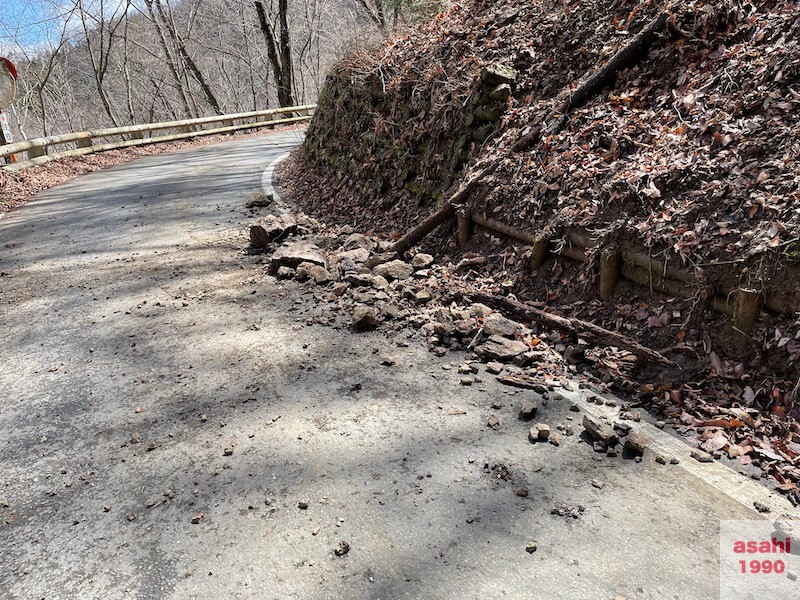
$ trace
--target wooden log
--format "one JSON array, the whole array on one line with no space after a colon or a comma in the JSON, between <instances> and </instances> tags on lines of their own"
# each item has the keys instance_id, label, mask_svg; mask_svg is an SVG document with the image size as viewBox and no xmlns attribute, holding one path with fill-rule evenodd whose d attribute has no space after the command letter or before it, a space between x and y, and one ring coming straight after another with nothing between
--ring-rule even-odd
<instances>
[{"instance_id":1,"label":"wooden log","mask_svg":"<svg viewBox=\"0 0 800 600\"><path fill-rule=\"evenodd\" d=\"M460 248L463 248L467 246L472 236L472 220L468 209L465 207L457 211L458 236Z\"/></svg>"},{"instance_id":2,"label":"wooden log","mask_svg":"<svg viewBox=\"0 0 800 600\"><path fill-rule=\"evenodd\" d=\"M657 272L628 263L623 260L620 266L620 273L623 278L655 291L681 298L694 298L697 294L697 289L691 285L678 281L672 280L662 276Z\"/></svg>"},{"instance_id":3,"label":"wooden log","mask_svg":"<svg viewBox=\"0 0 800 600\"><path fill-rule=\"evenodd\" d=\"M592 344L599 346L612 346L629 352L644 362L652 362L673 368L679 368L677 364L656 351L641 345L632 339L619 333L611 331L589 322L574 318L567 318L552 314L519 302L485 293L475 292L466 295L471 301L481 303L497 310L507 317L526 322L536 322L546 327L552 328L581 338Z\"/></svg>"},{"instance_id":4,"label":"wooden log","mask_svg":"<svg viewBox=\"0 0 800 600\"><path fill-rule=\"evenodd\" d=\"M618 248L616 246L606 248L601 252L600 261L600 274L599 291L600 297L604 300L610 300L613 296L620 274L620 253Z\"/></svg>"},{"instance_id":5,"label":"wooden log","mask_svg":"<svg viewBox=\"0 0 800 600\"><path fill-rule=\"evenodd\" d=\"M733 339L735 347L741 351L745 350L751 340L750 335L758 320L762 302L762 295L759 290L748 288L740 288L737 292L733 315Z\"/></svg>"},{"instance_id":6,"label":"wooden log","mask_svg":"<svg viewBox=\"0 0 800 600\"><path fill-rule=\"evenodd\" d=\"M537 238L535 235L492 218L477 213L472 215L472 218L475 223L486 228L529 244L534 244Z\"/></svg>"}]
</instances>

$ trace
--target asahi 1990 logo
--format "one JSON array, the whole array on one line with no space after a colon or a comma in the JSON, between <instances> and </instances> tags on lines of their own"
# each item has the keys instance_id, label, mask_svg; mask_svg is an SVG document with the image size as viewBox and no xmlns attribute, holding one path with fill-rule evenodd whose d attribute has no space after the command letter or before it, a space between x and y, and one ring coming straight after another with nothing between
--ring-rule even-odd
<instances>
[{"instance_id":1,"label":"asahi 1990 logo","mask_svg":"<svg viewBox=\"0 0 800 600\"><path fill-rule=\"evenodd\" d=\"M766 593L777 598L797 598L800 591L797 579L800 571L800 539L794 535L795 526L800 533L800 522L788 521L722 521L720 527L720 577L721 599L726 600L764 599Z\"/></svg>"}]
</instances>

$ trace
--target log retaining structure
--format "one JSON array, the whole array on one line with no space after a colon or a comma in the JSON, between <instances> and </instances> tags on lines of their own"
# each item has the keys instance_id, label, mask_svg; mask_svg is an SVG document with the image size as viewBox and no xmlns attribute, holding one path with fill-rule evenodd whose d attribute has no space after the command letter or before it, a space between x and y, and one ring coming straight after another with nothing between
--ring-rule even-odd
<instances>
[{"instance_id":1,"label":"log retaining structure","mask_svg":"<svg viewBox=\"0 0 800 600\"><path fill-rule=\"evenodd\" d=\"M3 170L18 171L64 158L75 157L107 151L214 135L225 134L304 122L311 118L316 105L302 105L244 113L213 116L186 120L143 124L70 133L39 138L0 146L0 158L26 153L26 159L1 166ZM69 144L72 148L51 152L52 147ZM152 132L174 130L155 137ZM122 137L121 141L102 141L113 137ZM211 125L209 129L203 127Z\"/></svg>"},{"instance_id":2,"label":"log retaining structure","mask_svg":"<svg viewBox=\"0 0 800 600\"><path fill-rule=\"evenodd\" d=\"M558 237L558 242L542 233L533 233L483 215L464 207L458 213L458 236L462 247L470 240L472 224L520 241L531 246L531 254L528 266L531 271L539 270L548 255L558 256L585 263L593 253L599 252L599 294L603 300L610 301L620 278L669 296L689 299L703 297L710 307L732 317L734 346L741 350L745 349L762 310L785 316L796 316L800 309L800 298L793 294L787 282L774 281L760 282L758 287L733 284L712 289L692 271L667 260L655 260L644 250L630 245L612 243L600 248L590 235L574 231Z\"/></svg>"}]
</instances>

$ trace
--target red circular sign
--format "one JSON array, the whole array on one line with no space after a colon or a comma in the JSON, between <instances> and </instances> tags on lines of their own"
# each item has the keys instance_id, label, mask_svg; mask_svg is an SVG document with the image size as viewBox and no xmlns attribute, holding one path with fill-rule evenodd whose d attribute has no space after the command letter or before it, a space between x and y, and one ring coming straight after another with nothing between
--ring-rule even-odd
<instances>
[{"instance_id":1,"label":"red circular sign","mask_svg":"<svg viewBox=\"0 0 800 600\"><path fill-rule=\"evenodd\" d=\"M10 106L15 98L16 90L16 81L18 77L17 71L13 64L8 59L0 58L0 110L4 110Z\"/></svg>"}]
</instances>

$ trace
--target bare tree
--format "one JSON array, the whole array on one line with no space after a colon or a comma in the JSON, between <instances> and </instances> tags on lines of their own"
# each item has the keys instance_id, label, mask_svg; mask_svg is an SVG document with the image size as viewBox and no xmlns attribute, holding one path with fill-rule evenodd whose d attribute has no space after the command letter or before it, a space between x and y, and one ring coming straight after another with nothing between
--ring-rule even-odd
<instances>
[{"instance_id":1,"label":"bare tree","mask_svg":"<svg viewBox=\"0 0 800 600\"><path fill-rule=\"evenodd\" d=\"M257 0L255 6L268 51L268 56L273 72L277 87L277 92L279 105L283 107L294 105L292 84L293 76L293 63L289 28L288 23L288 0L278 0L278 11L277 18L279 23L277 32L263 1Z\"/></svg>"}]
</instances>

